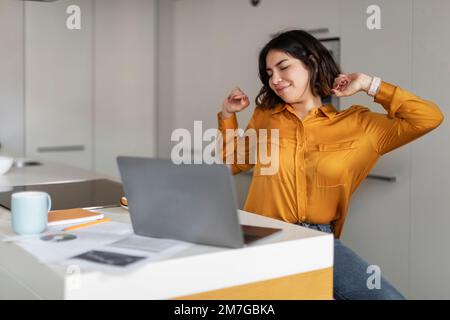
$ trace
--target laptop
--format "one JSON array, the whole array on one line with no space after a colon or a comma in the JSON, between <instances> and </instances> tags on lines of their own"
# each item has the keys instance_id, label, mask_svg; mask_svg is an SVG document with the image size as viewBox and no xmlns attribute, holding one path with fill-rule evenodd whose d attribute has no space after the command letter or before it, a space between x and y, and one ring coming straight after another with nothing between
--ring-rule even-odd
<instances>
[{"instance_id":1,"label":"laptop","mask_svg":"<svg viewBox=\"0 0 450 320\"><path fill-rule=\"evenodd\" d=\"M233 248L239 248L247 244L278 232L280 229L252 226L241 226L239 222L233 181L228 168L221 164L174 165L171 160L163 159L118 156L117 161L134 231L138 235L143 236L174 239L201 244Z\"/></svg>"}]
</instances>

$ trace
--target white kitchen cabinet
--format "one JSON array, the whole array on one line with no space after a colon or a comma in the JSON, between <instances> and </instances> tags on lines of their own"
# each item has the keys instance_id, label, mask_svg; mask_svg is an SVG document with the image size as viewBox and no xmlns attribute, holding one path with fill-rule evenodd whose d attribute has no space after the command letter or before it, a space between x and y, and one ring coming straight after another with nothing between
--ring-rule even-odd
<instances>
[{"instance_id":1,"label":"white kitchen cabinet","mask_svg":"<svg viewBox=\"0 0 450 320\"><path fill-rule=\"evenodd\" d=\"M1 152L10 152L18 155L23 156L24 152L24 124L23 120L24 114L24 67L23 63L24 35L23 29L24 25L23 8L24 4L22 1L10 0L0 0L0 41L1 45L0 54L0 135Z\"/></svg>"},{"instance_id":2,"label":"white kitchen cabinet","mask_svg":"<svg viewBox=\"0 0 450 320\"><path fill-rule=\"evenodd\" d=\"M409 292L409 270L410 204L411 145L406 145L383 156L371 173L396 178L395 182L367 179L363 182L353 196L342 236L343 242L359 254L371 264L379 266L383 275L406 296ZM378 76L387 81L400 86L412 91L411 83L412 45L411 35L412 31L412 0L391 1L387 0L342 0L340 9L341 65L344 73L359 72ZM353 97L341 99L341 108L346 108L354 104L364 105L376 112L385 113L384 109L362 92ZM369 16L366 11L370 5L378 5L381 10L381 30L371 30L367 28L366 21Z\"/></svg>"},{"instance_id":3,"label":"white kitchen cabinet","mask_svg":"<svg viewBox=\"0 0 450 320\"><path fill-rule=\"evenodd\" d=\"M414 16L413 33L413 62L412 67L414 92L433 101L440 107L446 118L441 126L412 145L411 184L411 211L410 288L411 298L418 299L450 299L450 252L448 248L450 241L450 233L448 227L450 223L450 172L447 168L450 161L450 127L448 115L450 72L450 38L447 33L450 28L449 14L450 10L450 2L446 0L434 0L428 1L414 0L413 12Z\"/></svg>"},{"instance_id":4,"label":"white kitchen cabinet","mask_svg":"<svg viewBox=\"0 0 450 320\"><path fill-rule=\"evenodd\" d=\"M49 3L25 2L25 106L26 150L27 156L50 160L89 169L115 177L119 176L116 160L117 155L155 156L155 80L156 74L155 51L157 18L155 0L63 0ZM81 10L81 30L69 30L66 26L66 20L70 15L66 11L70 5L78 5Z\"/></svg>"},{"instance_id":5,"label":"white kitchen cabinet","mask_svg":"<svg viewBox=\"0 0 450 320\"><path fill-rule=\"evenodd\" d=\"M38 2L30 1L25 3L25 140L27 156L55 161L88 169L92 169L92 151L93 129L92 123L93 105L92 93L93 87L93 35L92 16L93 0L62 0L54 2ZM71 5L77 5L81 10L81 29L69 30L66 25L66 21L71 14L65 11Z\"/></svg>"}]
</instances>

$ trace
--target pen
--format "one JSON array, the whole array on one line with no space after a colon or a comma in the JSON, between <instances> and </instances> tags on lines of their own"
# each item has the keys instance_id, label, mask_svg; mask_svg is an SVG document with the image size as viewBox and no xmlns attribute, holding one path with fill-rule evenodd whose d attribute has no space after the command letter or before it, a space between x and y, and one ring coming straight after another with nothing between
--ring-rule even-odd
<instances>
[{"instance_id":1,"label":"pen","mask_svg":"<svg viewBox=\"0 0 450 320\"><path fill-rule=\"evenodd\" d=\"M109 218L104 218L94 221L85 223L77 225L64 228L62 231L68 231L77 229L91 226L96 225L102 223L111 221L111 219Z\"/></svg>"}]
</instances>

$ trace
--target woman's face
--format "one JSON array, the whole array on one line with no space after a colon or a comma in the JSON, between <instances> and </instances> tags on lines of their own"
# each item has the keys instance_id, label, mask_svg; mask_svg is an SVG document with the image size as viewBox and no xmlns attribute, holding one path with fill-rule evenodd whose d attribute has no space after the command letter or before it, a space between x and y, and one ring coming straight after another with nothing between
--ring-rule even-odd
<instances>
[{"instance_id":1,"label":"woman's face","mask_svg":"<svg viewBox=\"0 0 450 320\"><path fill-rule=\"evenodd\" d=\"M269 77L269 86L281 99L287 103L296 103L304 100L309 95L311 95L311 91L309 85L309 72L302 61L293 57L282 51L278 50L270 50L266 57L266 70Z\"/></svg>"}]
</instances>

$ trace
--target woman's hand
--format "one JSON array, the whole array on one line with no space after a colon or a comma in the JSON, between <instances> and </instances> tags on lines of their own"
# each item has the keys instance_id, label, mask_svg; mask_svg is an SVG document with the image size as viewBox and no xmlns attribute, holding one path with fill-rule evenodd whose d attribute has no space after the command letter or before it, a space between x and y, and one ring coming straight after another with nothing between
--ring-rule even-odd
<instances>
[{"instance_id":1,"label":"woman's hand","mask_svg":"<svg viewBox=\"0 0 450 320\"><path fill-rule=\"evenodd\" d=\"M237 87L232 90L228 96L224 101L222 107L222 117L225 119L231 117L234 113L239 112L243 110L247 107L249 106L249 100L246 94L238 87Z\"/></svg>"},{"instance_id":2,"label":"woman's hand","mask_svg":"<svg viewBox=\"0 0 450 320\"><path fill-rule=\"evenodd\" d=\"M334 81L333 90L332 88L332 93L338 97L344 97L351 96L360 91L368 92L372 79L372 77L362 73L353 73L349 74L340 74Z\"/></svg>"}]
</instances>

